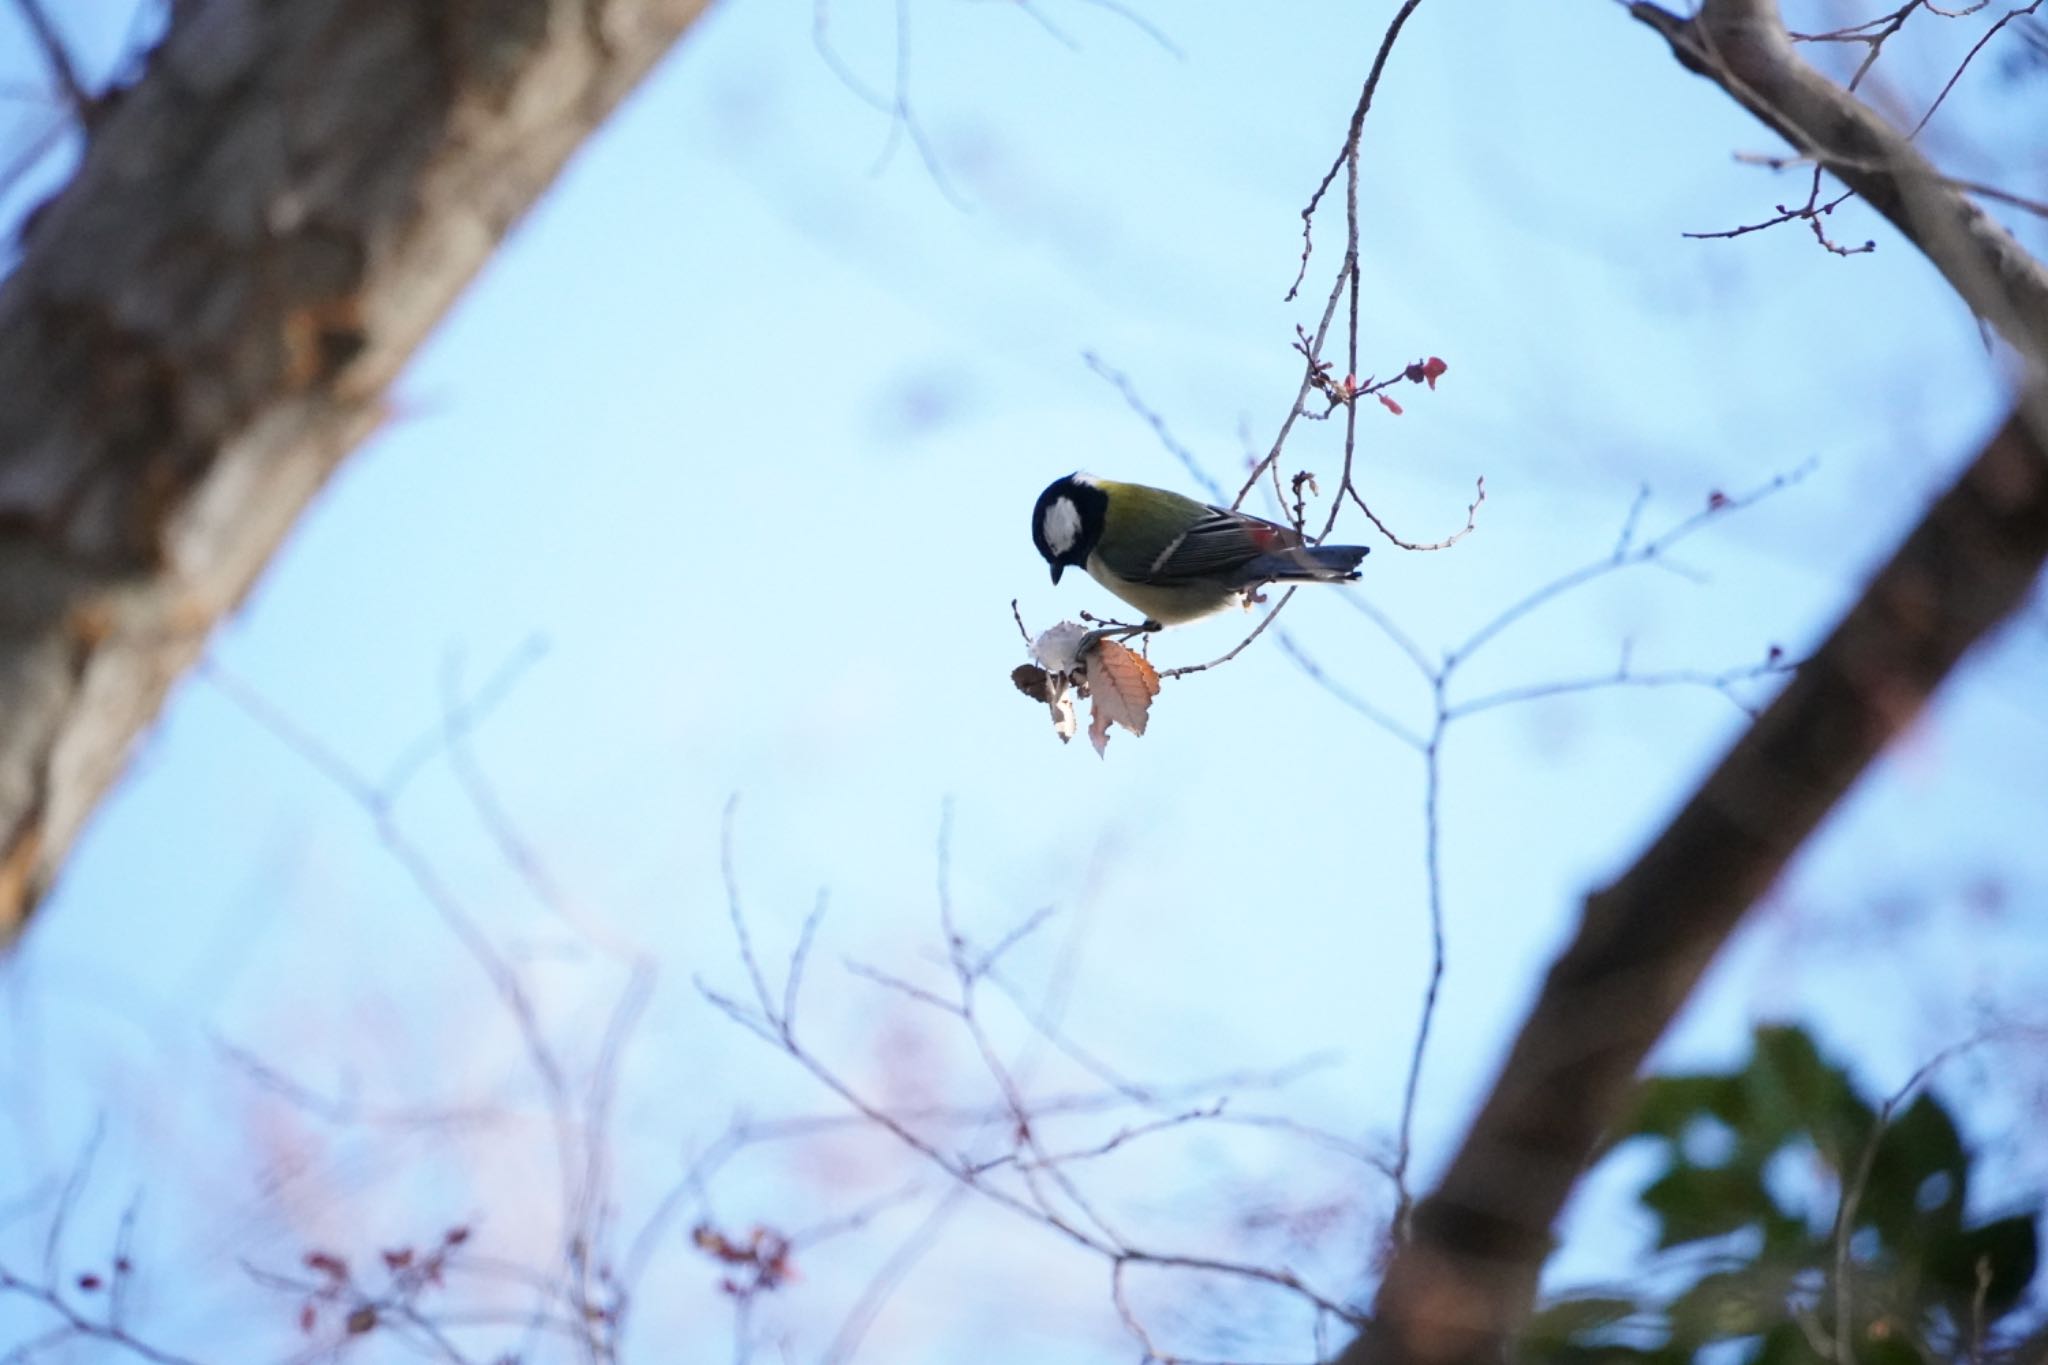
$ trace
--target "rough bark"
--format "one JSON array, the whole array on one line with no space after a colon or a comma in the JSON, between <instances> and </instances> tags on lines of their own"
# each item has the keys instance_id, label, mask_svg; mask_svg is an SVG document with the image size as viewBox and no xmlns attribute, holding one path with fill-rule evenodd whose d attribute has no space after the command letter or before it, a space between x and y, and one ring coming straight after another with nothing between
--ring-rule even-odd
<instances>
[{"instance_id":1,"label":"rough bark","mask_svg":"<svg viewBox=\"0 0 2048 1365\"><path fill-rule=\"evenodd\" d=\"M1891 738L1908 725L1965 653L2026 599L2048 558L2048 430L2037 385L1898 549L1808 664L1735 746L1638 861L1613 885L1588 898L1577 934L1552 967L1493 1087L1438 1187L1417 1208L1411 1240L1390 1259L1366 1329L1338 1359L1343 1365L1498 1365L1527 1317L1556 1218L1607 1130L1626 1111L1638 1068L1736 924ZM1800 61L1769 0L1706 0L1690 21L1638 2L1630 11L1663 35L1683 64L1710 79L1878 208L1934 262L1967 304L2006 334L2037 381L2048 353L2048 273L1876 115Z\"/></svg>"},{"instance_id":2,"label":"rough bark","mask_svg":"<svg viewBox=\"0 0 2048 1365\"><path fill-rule=\"evenodd\" d=\"M2048 357L2048 270L1877 112L1801 59L1773 0L1706 0L1691 20L1639 0L1629 6L1631 15L1662 35L1680 64L1716 83L1747 110L1882 214L1940 270L1959 297L2037 366Z\"/></svg>"},{"instance_id":3,"label":"rough bark","mask_svg":"<svg viewBox=\"0 0 2048 1365\"><path fill-rule=\"evenodd\" d=\"M1810 662L1717 767L1643 856L1613 885L1588 898L1577 935L1554 964L1492 1090L1438 1188L1417 1207L1411 1241L1392 1259L1377 1295L1370 1327L1341 1358L1342 1365L1470 1365L1498 1361L1527 1313L1555 1219L1605 1132L1626 1108L1637 1069L1734 926L1888 741L1909 723L1964 653L2026 598L2048 554L2048 451L2026 418L2015 412L1896 553Z\"/></svg>"},{"instance_id":4,"label":"rough bark","mask_svg":"<svg viewBox=\"0 0 2048 1365\"><path fill-rule=\"evenodd\" d=\"M380 419L381 396L400 365L583 139L707 5L707 0L214 0L182 6L136 85L93 102L84 161L68 186L25 223L20 263L0 291L0 946L10 940L57 873L82 824L212 625L241 597L296 516L337 463Z\"/></svg>"}]
</instances>

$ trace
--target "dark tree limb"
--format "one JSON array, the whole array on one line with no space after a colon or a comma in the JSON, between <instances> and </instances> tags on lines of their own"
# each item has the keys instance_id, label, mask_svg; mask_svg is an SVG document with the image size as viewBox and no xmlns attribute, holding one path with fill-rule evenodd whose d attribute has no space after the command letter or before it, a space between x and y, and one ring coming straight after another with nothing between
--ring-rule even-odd
<instances>
[{"instance_id":1,"label":"dark tree limb","mask_svg":"<svg viewBox=\"0 0 2048 1365\"><path fill-rule=\"evenodd\" d=\"M217 0L174 8L172 26L134 87L98 96L83 162L71 183L24 224L21 261L0 290L0 945L10 939L54 877L88 813L120 772L128 749L216 621L239 600L299 512L341 457L380 422L382 394L403 362L582 140L706 6L706 0L310 0Z\"/></svg>"},{"instance_id":2,"label":"dark tree limb","mask_svg":"<svg viewBox=\"0 0 2048 1365\"><path fill-rule=\"evenodd\" d=\"M1629 5L1630 15L1662 35L1680 64L1714 82L1753 115L1872 206L1928 257L1963 301L2038 368L2048 357L2048 271L2018 241L1873 109L1802 60L1773 0L1705 0L1691 20L1639 0Z\"/></svg>"},{"instance_id":3,"label":"dark tree limb","mask_svg":"<svg viewBox=\"0 0 2048 1365\"><path fill-rule=\"evenodd\" d=\"M1885 744L1911 722L1965 652L2026 599L2048 554L2048 450L2023 415L2013 414L1903 544L1812 659L1706 780L1644 855L1613 885L1588 898L1576 937L1555 963L1490 1094L1437 1189L1417 1209L1412 1240L1395 1254L1377 1295L1371 1326L1340 1359L1343 1365L1443 1365L1498 1361L1529 1308L1539 1270L1550 1249L1550 1227L1609 1126L1624 1114L1638 1067L1729 933Z\"/></svg>"},{"instance_id":4,"label":"dark tree limb","mask_svg":"<svg viewBox=\"0 0 2048 1365\"><path fill-rule=\"evenodd\" d=\"M1501 1072L1437 1189L1416 1209L1412 1238L1396 1250L1383 1276L1368 1329L1339 1357L1340 1365L1498 1365L1528 1315L1555 1219L1610 1126L1624 1115L1639 1067L1736 924L1889 741L1914 719L1960 659L2028 597L2048 553L2048 429L2037 385L1893 555L1825 642L1629 871L1587 901L1577 935L1554 964ZM2048 273L1879 117L1799 60L1769 0L1706 0L1691 21L1639 2L1630 11L1664 36L1681 62L1709 78L1874 205L1931 259L1970 307L2002 330L2038 377L2048 353Z\"/></svg>"}]
</instances>

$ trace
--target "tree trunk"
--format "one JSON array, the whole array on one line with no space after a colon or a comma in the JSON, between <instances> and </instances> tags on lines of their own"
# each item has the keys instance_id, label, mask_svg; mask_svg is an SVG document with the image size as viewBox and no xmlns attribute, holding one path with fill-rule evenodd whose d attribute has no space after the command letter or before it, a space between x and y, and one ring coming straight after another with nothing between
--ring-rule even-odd
<instances>
[{"instance_id":1,"label":"tree trunk","mask_svg":"<svg viewBox=\"0 0 2048 1365\"><path fill-rule=\"evenodd\" d=\"M1726 937L1890 739L1908 726L1965 653L2026 599L2048 558L2048 449L2025 414L2016 410L1872 581L1832 634L1623 877L1587 900L1576 937L1556 960L1494 1086L1437 1189L1416 1208L1412 1238L1391 1260L1376 1297L1371 1323L1338 1365L1499 1365L1528 1311L1556 1218L1606 1132L1627 1111L1637 1067L1688 997Z\"/></svg>"},{"instance_id":2,"label":"tree trunk","mask_svg":"<svg viewBox=\"0 0 2048 1365\"><path fill-rule=\"evenodd\" d=\"M1497 1365L1511 1356L1551 1246L1551 1227L1608 1128L1626 1113L1638 1068L1732 930L1890 739L1910 724L1965 653L2027 599L2048 553L2048 271L1874 111L1801 60L1771 0L1704 0L1690 19L1638 0L1629 13L1661 34L1681 64L1708 79L1886 216L1943 274L1958 296L2016 347L2025 371L2014 412L1882 568L1826 641L1620 881L1589 898L1576 936L1553 965L1494 1085L1437 1189L1416 1208L1411 1239L1389 1260L1367 1325L1337 1365Z\"/></svg>"},{"instance_id":3,"label":"tree trunk","mask_svg":"<svg viewBox=\"0 0 2048 1365\"><path fill-rule=\"evenodd\" d=\"M0 946L10 941L53 880L84 821L214 623L237 603L302 508L348 450L378 425L384 392L406 358L579 144L705 7L707 0L212 0L175 6L171 28L134 87L98 97L83 111L88 143L74 180L26 220L20 264L0 290Z\"/></svg>"}]
</instances>

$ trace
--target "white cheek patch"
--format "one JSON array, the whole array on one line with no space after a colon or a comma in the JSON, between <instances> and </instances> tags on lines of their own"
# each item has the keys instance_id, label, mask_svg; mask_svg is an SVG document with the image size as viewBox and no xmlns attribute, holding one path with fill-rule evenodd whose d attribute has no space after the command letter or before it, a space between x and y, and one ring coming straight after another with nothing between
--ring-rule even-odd
<instances>
[{"instance_id":1,"label":"white cheek patch","mask_svg":"<svg viewBox=\"0 0 2048 1365\"><path fill-rule=\"evenodd\" d=\"M1066 555L1074 546L1081 531L1081 519L1078 509L1072 500L1064 497L1055 500L1047 509L1043 517L1042 530L1045 541L1056 557Z\"/></svg>"}]
</instances>

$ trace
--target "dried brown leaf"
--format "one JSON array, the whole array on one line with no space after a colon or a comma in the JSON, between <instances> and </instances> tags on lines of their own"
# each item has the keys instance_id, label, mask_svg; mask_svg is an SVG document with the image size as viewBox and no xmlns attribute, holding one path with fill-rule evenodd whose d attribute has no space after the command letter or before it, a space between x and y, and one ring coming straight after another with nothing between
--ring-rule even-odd
<instances>
[{"instance_id":1,"label":"dried brown leaf","mask_svg":"<svg viewBox=\"0 0 2048 1365\"><path fill-rule=\"evenodd\" d=\"M1053 703L1054 693L1050 676L1045 669L1034 664L1016 666L1011 675L1013 683L1025 696L1049 705Z\"/></svg>"},{"instance_id":2,"label":"dried brown leaf","mask_svg":"<svg viewBox=\"0 0 2048 1365\"><path fill-rule=\"evenodd\" d=\"M1087 682L1092 701L1090 737L1099 755L1105 753L1110 724L1120 724L1137 736L1145 733L1151 701L1160 691L1159 676L1148 660L1114 640L1100 639L1089 649L1084 661Z\"/></svg>"},{"instance_id":3,"label":"dried brown leaf","mask_svg":"<svg viewBox=\"0 0 2048 1365\"><path fill-rule=\"evenodd\" d=\"M1078 722L1070 676L1063 673L1052 673L1034 664L1025 664L1014 669L1011 676L1019 691L1048 707L1056 733L1063 743L1070 741L1078 730Z\"/></svg>"},{"instance_id":4,"label":"dried brown leaf","mask_svg":"<svg viewBox=\"0 0 2048 1365\"><path fill-rule=\"evenodd\" d=\"M1092 708L1089 735L1092 744L1099 756L1106 756L1106 749L1109 737L1110 715L1098 698L1096 705Z\"/></svg>"},{"instance_id":5,"label":"dried brown leaf","mask_svg":"<svg viewBox=\"0 0 2048 1365\"><path fill-rule=\"evenodd\" d=\"M1063 694L1050 705L1055 731L1063 743L1070 742L1078 730L1078 721L1073 693L1069 692Z\"/></svg>"}]
</instances>

